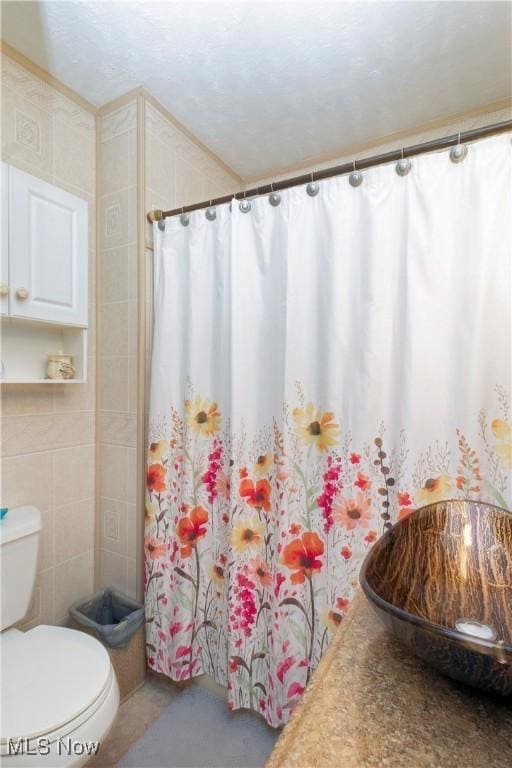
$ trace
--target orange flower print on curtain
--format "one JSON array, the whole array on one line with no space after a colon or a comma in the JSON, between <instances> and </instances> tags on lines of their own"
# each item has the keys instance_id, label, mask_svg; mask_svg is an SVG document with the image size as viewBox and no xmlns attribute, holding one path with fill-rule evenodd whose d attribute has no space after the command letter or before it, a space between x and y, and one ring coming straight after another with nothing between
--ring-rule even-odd
<instances>
[{"instance_id":1,"label":"orange flower print on curtain","mask_svg":"<svg viewBox=\"0 0 512 768\"><path fill-rule=\"evenodd\" d=\"M149 667L178 681L206 673L227 687L230 708L251 707L275 727L287 721L336 630L348 611L357 586L360 563L378 537L394 523L422 505L450 497L480 498L504 506L508 491L509 449L512 432L506 396L499 388L501 411L488 418L483 410L477 416L480 438L474 445L460 429L453 427L451 444L430 444L421 452L413 452L402 433L399 445L387 446L385 425L357 444L333 410L306 401L299 386L296 403L286 404L271 424L254 438L233 433L215 400L194 394L173 409L169 418L156 423L148 450L145 553L146 567L147 654Z\"/></svg>"}]
</instances>

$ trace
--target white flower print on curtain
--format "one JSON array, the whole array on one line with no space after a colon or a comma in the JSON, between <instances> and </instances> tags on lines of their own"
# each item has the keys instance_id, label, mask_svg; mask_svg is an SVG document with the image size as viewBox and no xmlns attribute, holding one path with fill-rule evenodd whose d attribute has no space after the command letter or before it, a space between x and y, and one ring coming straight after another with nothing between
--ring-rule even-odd
<instances>
[{"instance_id":1,"label":"white flower print on curtain","mask_svg":"<svg viewBox=\"0 0 512 768\"><path fill-rule=\"evenodd\" d=\"M155 227L155 317L150 406L146 522L146 603L149 667L179 681L205 673L227 686L230 708L253 707L275 726L285 723L353 598L362 559L383 529L418 506L446 498L472 497L509 507L512 433L509 399L511 373L510 294L510 137L500 136L473 144L464 163L454 166L445 152L414 158L411 174L400 179L392 166L369 169L360 188L351 188L344 177L322 182L318 196L310 198L302 187L282 192L280 207L271 207L266 198L254 199L249 214L221 205L213 223L200 211L192 214L187 228L178 219L167 219L164 233Z\"/></svg>"}]
</instances>

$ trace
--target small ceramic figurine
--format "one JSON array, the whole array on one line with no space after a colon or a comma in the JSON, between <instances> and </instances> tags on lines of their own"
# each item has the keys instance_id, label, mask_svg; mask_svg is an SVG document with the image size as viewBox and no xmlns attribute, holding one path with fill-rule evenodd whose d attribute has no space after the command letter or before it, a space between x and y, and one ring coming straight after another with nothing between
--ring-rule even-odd
<instances>
[{"instance_id":1,"label":"small ceramic figurine","mask_svg":"<svg viewBox=\"0 0 512 768\"><path fill-rule=\"evenodd\" d=\"M73 356L64 354L60 351L58 354L48 355L47 372L49 379L61 379L66 380L73 379L75 374L75 369L73 365Z\"/></svg>"}]
</instances>

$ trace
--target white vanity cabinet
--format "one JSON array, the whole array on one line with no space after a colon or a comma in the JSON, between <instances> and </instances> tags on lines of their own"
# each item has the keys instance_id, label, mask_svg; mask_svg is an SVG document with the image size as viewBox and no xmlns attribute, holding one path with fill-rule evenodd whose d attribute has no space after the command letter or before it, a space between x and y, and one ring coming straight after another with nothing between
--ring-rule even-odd
<instances>
[{"instance_id":1,"label":"white vanity cabinet","mask_svg":"<svg viewBox=\"0 0 512 768\"><path fill-rule=\"evenodd\" d=\"M56 186L9 165L2 163L1 298L4 381L56 383L45 378L47 355L61 352L77 356L75 378L65 383L76 383L85 381L88 314L88 202Z\"/></svg>"}]
</instances>

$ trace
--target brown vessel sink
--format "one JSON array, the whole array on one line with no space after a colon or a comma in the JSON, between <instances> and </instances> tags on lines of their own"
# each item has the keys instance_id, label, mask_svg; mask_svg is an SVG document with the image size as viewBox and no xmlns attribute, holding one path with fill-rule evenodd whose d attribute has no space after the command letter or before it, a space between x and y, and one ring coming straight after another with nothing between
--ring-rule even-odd
<instances>
[{"instance_id":1,"label":"brown vessel sink","mask_svg":"<svg viewBox=\"0 0 512 768\"><path fill-rule=\"evenodd\" d=\"M364 561L360 575L360 581L365 594L389 629L416 654L441 672L459 681L504 696L512 696L512 513L496 506L469 500L449 500L423 507L397 523L376 543Z\"/></svg>"}]
</instances>

